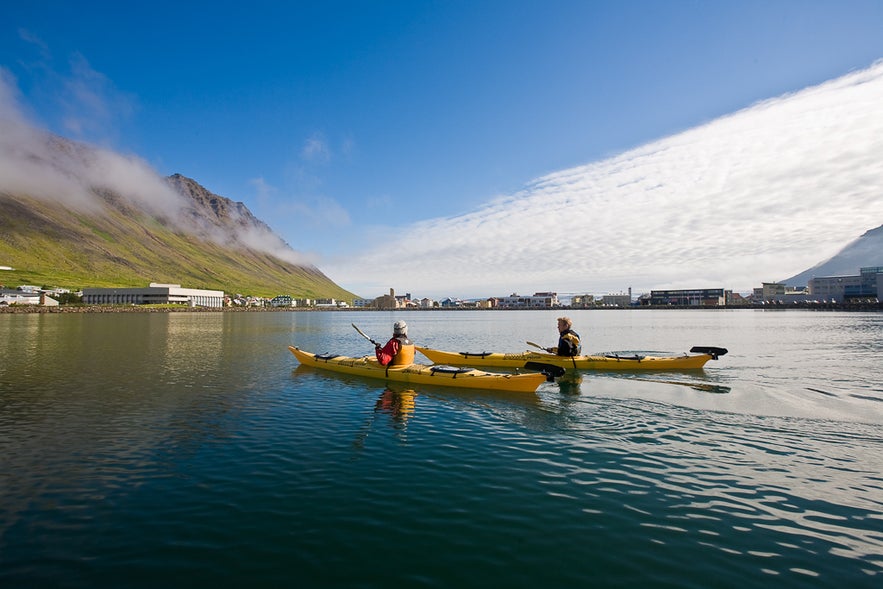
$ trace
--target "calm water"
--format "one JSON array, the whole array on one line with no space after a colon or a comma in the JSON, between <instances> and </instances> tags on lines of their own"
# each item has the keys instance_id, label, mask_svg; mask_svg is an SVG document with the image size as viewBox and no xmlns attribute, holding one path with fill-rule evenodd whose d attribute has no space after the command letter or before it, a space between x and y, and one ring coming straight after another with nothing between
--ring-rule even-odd
<instances>
[{"instance_id":1,"label":"calm water","mask_svg":"<svg viewBox=\"0 0 883 589\"><path fill-rule=\"evenodd\" d=\"M299 368L285 346L357 356L372 352L350 323L383 340L396 319L405 318L417 343L461 351L520 351L526 339L551 345L556 342L555 312L267 313L233 314L0 315L0 586L5 587L734 587L883 587L883 314L733 311L572 311L586 351L684 352L694 345L726 346L731 352L699 373L625 375L585 373L581 382L547 383L534 395L398 387Z\"/></svg>"}]
</instances>

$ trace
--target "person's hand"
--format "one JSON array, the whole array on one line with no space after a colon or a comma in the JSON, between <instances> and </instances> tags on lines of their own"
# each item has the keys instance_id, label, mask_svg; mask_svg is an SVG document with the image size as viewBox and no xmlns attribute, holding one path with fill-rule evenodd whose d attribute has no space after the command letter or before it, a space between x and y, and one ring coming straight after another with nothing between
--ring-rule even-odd
<instances>
[{"instance_id":1,"label":"person's hand","mask_svg":"<svg viewBox=\"0 0 883 589\"><path fill-rule=\"evenodd\" d=\"M379 343L375 343L375 349L380 351L381 347Z\"/></svg>"}]
</instances>

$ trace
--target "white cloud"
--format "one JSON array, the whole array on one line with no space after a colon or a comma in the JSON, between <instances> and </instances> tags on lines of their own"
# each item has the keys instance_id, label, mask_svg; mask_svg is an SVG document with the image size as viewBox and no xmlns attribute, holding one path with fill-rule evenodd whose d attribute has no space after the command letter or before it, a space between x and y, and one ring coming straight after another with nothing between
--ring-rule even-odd
<instances>
[{"instance_id":1,"label":"white cloud","mask_svg":"<svg viewBox=\"0 0 883 589\"><path fill-rule=\"evenodd\" d=\"M321 133L317 133L307 139L301 151L301 155L303 159L314 163L327 163L331 158L331 152L327 142Z\"/></svg>"},{"instance_id":2,"label":"white cloud","mask_svg":"<svg viewBox=\"0 0 883 589\"><path fill-rule=\"evenodd\" d=\"M182 205L182 198L163 181L145 162L134 156L129 156L68 141L39 130L23 117L15 78L4 69L0 67L0 190L13 194L21 194L62 203L72 208L98 210L100 206L93 189L111 190L150 211L168 213L178 210Z\"/></svg>"},{"instance_id":3,"label":"white cloud","mask_svg":"<svg viewBox=\"0 0 883 589\"><path fill-rule=\"evenodd\" d=\"M349 214L341 204L333 199L322 195L285 198L280 195L280 190L266 181L262 176L251 180L256 192L256 199L261 208L261 214L269 215L270 220L283 221L296 232L313 228L331 229L349 226L353 223Z\"/></svg>"},{"instance_id":4,"label":"white cloud","mask_svg":"<svg viewBox=\"0 0 883 589\"><path fill-rule=\"evenodd\" d=\"M64 113L63 122L64 128L78 138L105 140L115 135L118 121L129 118L134 110L135 101L132 97L117 89L105 75L94 70L85 58L79 54L74 54L70 60L71 74L62 80L63 91L59 97Z\"/></svg>"},{"instance_id":5,"label":"white cloud","mask_svg":"<svg viewBox=\"0 0 883 589\"><path fill-rule=\"evenodd\" d=\"M255 188L255 198L261 208L269 203L270 203L277 192L276 188L271 185L262 176L251 179L249 183Z\"/></svg>"},{"instance_id":6,"label":"white cloud","mask_svg":"<svg viewBox=\"0 0 883 589\"><path fill-rule=\"evenodd\" d=\"M883 222L883 68L883 61L869 68L802 91L761 102L739 112L605 160L543 176L518 193L493 200L467 215L426 220L404 231L391 244L322 268L349 289L369 297L393 287L424 296L488 296L544 290L598 293L657 288L722 287L745 292L765 281L784 279L826 259L861 234Z\"/></svg>"}]
</instances>

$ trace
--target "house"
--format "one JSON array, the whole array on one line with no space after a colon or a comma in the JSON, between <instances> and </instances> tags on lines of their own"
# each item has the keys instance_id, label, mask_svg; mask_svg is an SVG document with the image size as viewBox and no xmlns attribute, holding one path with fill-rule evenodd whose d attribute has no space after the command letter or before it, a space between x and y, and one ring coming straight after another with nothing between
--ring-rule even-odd
<instances>
[{"instance_id":1,"label":"house","mask_svg":"<svg viewBox=\"0 0 883 589\"><path fill-rule=\"evenodd\" d=\"M270 307L289 307L293 306L293 301L291 296L287 295L278 295L270 300Z\"/></svg>"}]
</instances>

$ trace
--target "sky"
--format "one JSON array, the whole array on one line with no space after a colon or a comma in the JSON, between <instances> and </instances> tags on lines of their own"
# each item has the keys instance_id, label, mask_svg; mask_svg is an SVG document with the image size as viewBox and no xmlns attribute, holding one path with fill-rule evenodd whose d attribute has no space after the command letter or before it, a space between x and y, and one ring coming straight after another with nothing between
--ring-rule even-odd
<instances>
[{"instance_id":1,"label":"sky","mask_svg":"<svg viewBox=\"0 0 883 589\"><path fill-rule=\"evenodd\" d=\"M883 2L799 0L450 1L356 2L121 2L32 0L0 3L0 103L5 119L99 147L137 166L132 181L143 182L144 169L192 178L215 193L243 203L299 253L343 287L361 296L375 297L394 289L421 297L485 297L546 291L599 294L667 288L725 288L744 293L766 281L783 280L828 258L883 219Z\"/></svg>"}]
</instances>

